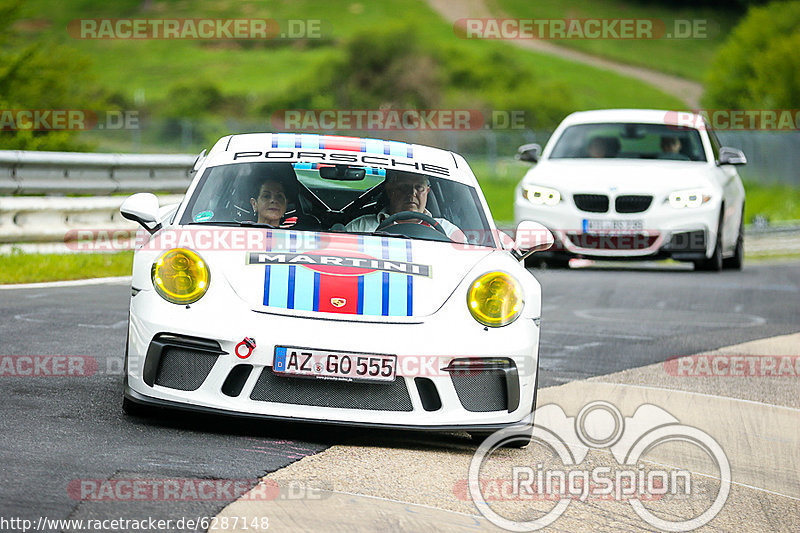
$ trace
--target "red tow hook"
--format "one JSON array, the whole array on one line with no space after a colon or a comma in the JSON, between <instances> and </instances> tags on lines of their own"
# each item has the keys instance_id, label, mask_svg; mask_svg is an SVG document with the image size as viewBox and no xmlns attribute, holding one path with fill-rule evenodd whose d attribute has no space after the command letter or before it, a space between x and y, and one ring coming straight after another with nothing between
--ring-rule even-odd
<instances>
[{"instance_id":1,"label":"red tow hook","mask_svg":"<svg viewBox=\"0 0 800 533\"><path fill-rule=\"evenodd\" d=\"M241 342L236 345L235 350L236 356L242 359L248 358L256 347L256 342L254 338L245 337Z\"/></svg>"}]
</instances>

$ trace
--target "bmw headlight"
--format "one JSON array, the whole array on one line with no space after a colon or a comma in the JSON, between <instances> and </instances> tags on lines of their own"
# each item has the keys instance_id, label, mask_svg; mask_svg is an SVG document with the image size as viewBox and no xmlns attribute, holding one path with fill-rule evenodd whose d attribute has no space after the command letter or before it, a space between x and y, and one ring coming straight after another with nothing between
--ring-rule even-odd
<instances>
[{"instance_id":1,"label":"bmw headlight","mask_svg":"<svg viewBox=\"0 0 800 533\"><path fill-rule=\"evenodd\" d=\"M153 264L151 270L151 276L154 288L162 298L172 303L179 304L188 304L198 301L206 292L210 283L210 272L207 265L197 253L184 247L164 252Z\"/></svg>"},{"instance_id":2,"label":"bmw headlight","mask_svg":"<svg viewBox=\"0 0 800 533\"><path fill-rule=\"evenodd\" d=\"M525 185L522 189L522 195L534 205L542 205L555 206L561 201L561 195L559 191L555 189L534 185Z\"/></svg>"},{"instance_id":3,"label":"bmw headlight","mask_svg":"<svg viewBox=\"0 0 800 533\"><path fill-rule=\"evenodd\" d=\"M708 190L700 189L688 189L686 190L675 191L669 194L668 201L671 207L680 209L681 208L696 208L701 206L711 200L712 196Z\"/></svg>"},{"instance_id":4,"label":"bmw headlight","mask_svg":"<svg viewBox=\"0 0 800 533\"><path fill-rule=\"evenodd\" d=\"M476 321L487 326L496 327L504 326L511 323L518 318L524 305L521 288L517 280L507 273L501 272L489 272L477 278L472 284L467 295L467 304L470 312Z\"/></svg>"}]
</instances>

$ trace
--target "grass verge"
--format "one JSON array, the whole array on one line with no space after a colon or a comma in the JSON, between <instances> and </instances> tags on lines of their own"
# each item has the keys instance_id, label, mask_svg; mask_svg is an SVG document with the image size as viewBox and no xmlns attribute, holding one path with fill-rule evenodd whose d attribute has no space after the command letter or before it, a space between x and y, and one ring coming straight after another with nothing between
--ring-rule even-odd
<instances>
[{"instance_id":1,"label":"grass verge","mask_svg":"<svg viewBox=\"0 0 800 533\"><path fill-rule=\"evenodd\" d=\"M122 252L111 254L28 254L16 253L0 256L0 284L28 283L122 276L131 275L133 252Z\"/></svg>"},{"instance_id":2,"label":"grass verge","mask_svg":"<svg viewBox=\"0 0 800 533\"><path fill-rule=\"evenodd\" d=\"M766 184L750 182L744 182L746 194L745 221L751 223L755 216L765 216L771 223L785 221L793 221L800 220L800 188L778 184Z\"/></svg>"},{"instance_id":3,"label":"grass verge","mask_svg":"<svg viewBox=\"0 0 800 533\"><path fill-rule=\"evenodd\" d=\"M745 244L745 256L746 260L759 262L764 261L788 261L800 259L800 252L780 252L776 253L754 252L752 253L747 251L747 248Z\"/></svg>"}]
</instances>

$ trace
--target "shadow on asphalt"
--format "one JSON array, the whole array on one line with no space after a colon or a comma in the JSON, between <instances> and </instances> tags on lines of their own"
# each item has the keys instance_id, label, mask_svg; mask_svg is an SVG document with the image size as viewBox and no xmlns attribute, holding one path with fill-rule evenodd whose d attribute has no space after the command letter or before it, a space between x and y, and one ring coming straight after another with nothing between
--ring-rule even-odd
<instances>
[{"instance_id":1,"label":"shadow on asphalt","mask_svg":"<svg viewBox=\"0 0 800 533\"><path fill-rule=\"evenodd\" d=\"M534 275L549 272L584 271L609 271L632 272L660 273L707 275L711 274L718 275L728 273L739 272L735 270L724 270L720 272L702 271L695 271L693 265L689 264L665 262L619 262L589 261L587 259L585 264L572 265L567 268L535 267L528 268Z\"/></svg>"},{"instance_id":2,"label":"shadow on asphalt","mask_svg":"<svg viewBox=\"0 0 800 533\"><path fill-rule=\"evenodd\" d=\"M289 422L264 420L219 414L207 414L164 408L149 408L146 415L131 415L124 413L120 407L122 423L178 430L249 437L299 441L327 446L340 445L398 448L420 450L461 450L472 455L480 442L472 439L467 432L434 432L352 427L302 422Z\"/></svg>"}]
</instances>

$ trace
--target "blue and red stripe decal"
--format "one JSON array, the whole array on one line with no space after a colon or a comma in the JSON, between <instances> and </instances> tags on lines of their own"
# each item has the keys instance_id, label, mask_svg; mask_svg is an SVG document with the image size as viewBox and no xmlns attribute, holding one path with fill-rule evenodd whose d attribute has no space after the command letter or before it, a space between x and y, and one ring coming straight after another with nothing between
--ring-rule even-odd
<instances>
[{"instance_id":1,"label":"blue and red stripe decal","mask_svg":"<svg viewBox=\"0 0 800 533\"><path fill-rule=\"evenodd\" d=\"M398 272L370 271L360 275L337 274L336 267L329 266L326 272L319 272L306 265L270 264L265 266L263 305L277 308L368 316L413 316L414 288L413 275ZM368 257L411 262L413 258L411 241L384 237L369 237L353 235L325 235L323 243L319 234L314 235L308 248L298 249L298 233L289 231L271 233L267 251L284 251L341 256Z\"/></svg>"},{"instance_id":2,"label":"blue and red stripe decal","mask_svg":"<svg viewBox=\"0 0 800 533\"><path fill-rule=\"evenodd\" d=\"M413 145L401 142L376 139L366 139L362 138L330 136L309 134L272 134L271 147L277 149L322 149L368 153L372 154L389 155L408 158L413 158Z\"/></svg>"}]
</instances>

